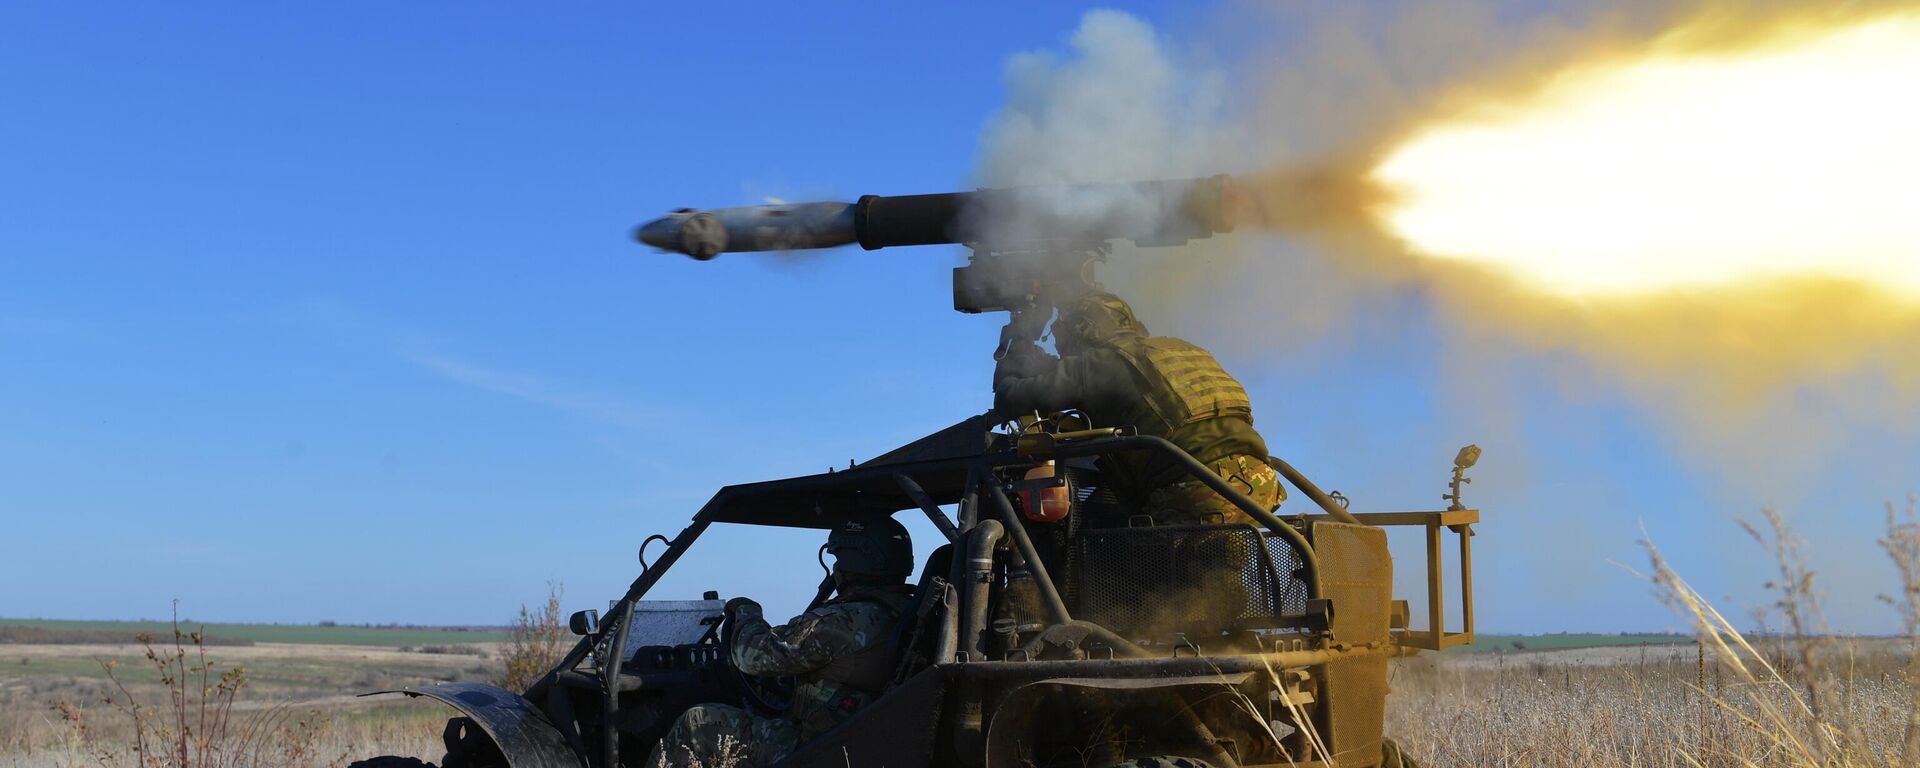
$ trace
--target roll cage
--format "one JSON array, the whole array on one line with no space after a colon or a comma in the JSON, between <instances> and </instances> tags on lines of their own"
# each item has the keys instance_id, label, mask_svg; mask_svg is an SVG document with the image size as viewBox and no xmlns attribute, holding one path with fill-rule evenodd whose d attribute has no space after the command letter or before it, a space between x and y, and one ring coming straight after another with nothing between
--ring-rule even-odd
<instances>
[{"instance_id":1,"label":"roll cage","mask_svg":"<svg viewBox=\"0 0 1920 768\"><path fill-rule=\"evenodd\" d=\"M1289 542L1302 560L1300 574L1310 602L1325 599L1315 548L1301 529L1314 520L1360 525L1417 525L1427 527L1430 625L1426 631L1405 630L1405 601L1395 601L1395 642L1413 648L1439 648L1471 642L1473 634L1470 573L1470 524L1478 521L1478 511L1353 513L1285 462L1269 458L1275 469L1322 511L1285 521L1258 505L1189 454L1165 439L1114 429L1012 436L993 433L985 416L971 418L866 462L813 475L727 486L718 491L675 537L653 536L667 545L650 563L642 546L642 571L601 622L608 634L582 638L550 672L524 694L533 703L563 675L572 674L602 641L609 649L627 648L633 608L713 523L827 529L856 517L918 509L956 546L984 523L999 528L1031 569L1052 628L1079 625L1126 649L1103 661L977 662L967 665L984 677L1072 671L1091 678L1211 671L1222 673L1270 668L1273 660L1152 658L1120 637L1073 618L1010 499L1010 492L1033 488L1034 482L1004 482L1005 471L1030 467L1043 460L1069 460L1129 452L1157 452L1239 508L1266 531ZM619 766L619 729L613 726L620 708L622 653L605 653L596 670L603 695L597 765ZM1464 631L1445 632L1441 606L1439 530L1458 532ZM1293 663L1316 663L1333 657L1328 650L1295 645L1284 655ZM957 516L949 518L943 506L956 506ZM961 620L948 610L946 624Z\"/></svg>"}]
</instances>

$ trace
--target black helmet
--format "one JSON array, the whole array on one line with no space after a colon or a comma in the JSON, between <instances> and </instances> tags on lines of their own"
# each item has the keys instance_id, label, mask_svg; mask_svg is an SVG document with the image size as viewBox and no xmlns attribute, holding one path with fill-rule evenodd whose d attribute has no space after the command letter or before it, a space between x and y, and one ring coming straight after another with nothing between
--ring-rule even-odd
<instances>
[{"instance_id":1,"label":"black helmet","mask_svg":"<svg viewBox=\"0 0 1920 768\"><path fill-rule=\"evenodd\" d=\"M826 551L835 556L834 572L880 580L903 581L910 575L913 565L912 545L906 529L891 517L877 515L849 520L835 527L825 546Z\"/></svg>"}]
</instances>

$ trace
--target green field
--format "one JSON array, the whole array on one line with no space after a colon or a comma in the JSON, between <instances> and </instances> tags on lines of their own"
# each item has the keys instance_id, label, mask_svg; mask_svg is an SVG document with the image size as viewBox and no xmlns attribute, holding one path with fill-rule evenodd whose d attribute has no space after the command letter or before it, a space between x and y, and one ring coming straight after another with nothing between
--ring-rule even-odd
<instances>
[{"instance_id":1,"label":"green field","mask_svg":"<svg viewBox=\"0 0 1920 768\"><path fill-rule=\"evenodd\" d=\"M211 623L204 624L182 620L181 631L201 631L210 637L260 643L328 644L390 647L505 642L509 633L499 628L438 627L384 627ZM125 635L130 641L135 633L151 633L160 638L169 637L170 624L163 621L117 621L22 619L0 618L0 626L22 626L61 632L109 633Z\"/></svg>"},{"instance_id":2,"label":"green field","mask_svg":"<svg viewBox=\"0 0 1920 768\"><path fill-rule=\"evenodd\" d=\"M1693 635L1659 634L1561 634L1527 635L1489 634L1477 634L1476 641L1472 645L1453 648L1447 652L1471 653L1482 652L1511 652L1541 650L1560 650L1597 647L1690 644L1697 642Z\"/></svg>"}]
</instances>

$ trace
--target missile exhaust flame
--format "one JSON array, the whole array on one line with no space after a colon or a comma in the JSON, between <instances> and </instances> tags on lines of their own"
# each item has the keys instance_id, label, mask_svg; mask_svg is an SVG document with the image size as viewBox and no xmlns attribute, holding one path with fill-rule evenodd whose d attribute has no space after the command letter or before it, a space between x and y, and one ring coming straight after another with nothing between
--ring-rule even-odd
<instances>
[{"instance_id":1,"label":"missile exhaust flame","mask_svg":"<svg viewBox=\"0 0 1920 768\"><path fill-rule=\"evenodd\" d=\"M1920 127L1920 14L1907 13L1773 36L1764 45L1729 51L1662 51L1569 69L1523 100L1485 105L1422 128L1385 154L1370 176L1393 195L1374 211L1384 227L1422 255L1489 267L1537 291L1573 299L1627 298L1795 279L1854 281L1920 306Z\"/></svg>"}]
</instances>

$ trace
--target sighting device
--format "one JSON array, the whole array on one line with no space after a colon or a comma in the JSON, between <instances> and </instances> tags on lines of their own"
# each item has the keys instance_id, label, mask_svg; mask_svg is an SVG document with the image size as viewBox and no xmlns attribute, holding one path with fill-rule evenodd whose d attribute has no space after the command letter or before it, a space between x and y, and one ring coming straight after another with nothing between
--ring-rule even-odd
<instances>
[{"instance_id":1,"label":"sighting device","mask_svg":"<svg viewBox=\"0 0 1920 768\"><path fill-rule=\"evenodd\" d=\"M704 210L682 209L638 227L633 235L639 242L706 261L726 252L811 250L857 243L866 250L919 245L961 244L972 250L967 265L953 269L953 308L964 313L1009 312L994 358L1001 358L1018 343L1038 341L1055 309L1100 286L1092 271L1118 239L1143 247L1174 246L1230 231L1234 194L1227 175L1206 178L1122 183L1019 187L905 196L862 195L855 203L833 202L778 204Z\"/></svg>"}]
</instances>

